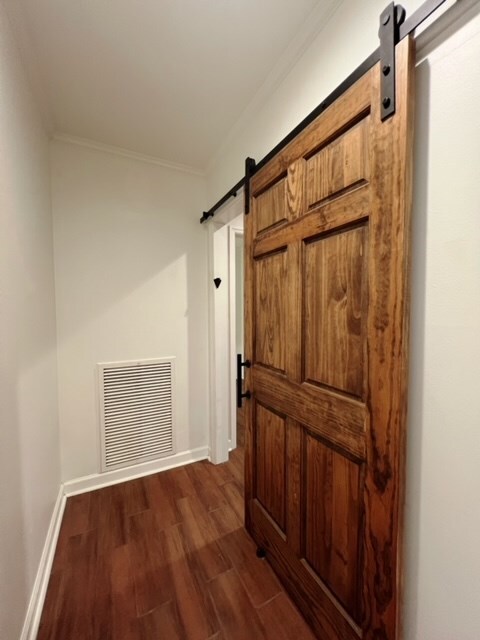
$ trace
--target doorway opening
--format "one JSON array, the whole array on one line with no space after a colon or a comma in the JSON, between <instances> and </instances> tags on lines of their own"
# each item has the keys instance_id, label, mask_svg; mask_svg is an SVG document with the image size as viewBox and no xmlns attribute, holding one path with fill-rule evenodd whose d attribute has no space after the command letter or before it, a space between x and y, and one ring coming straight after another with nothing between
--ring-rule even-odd
<instances>
[{"instance_id":1,"label":"doorway opening","mask_svg":"<svg viewBox=\"0 0 480 640\"><path fill-rule=\"evenodd\" d=\"M239 449L243 458L244 432L243 409L237 409L237 354L241 354L243 359L244 325L243 319L244 311L244 249L243 226L243 191L219 213L209 227L210 270L211 348L211 401L210 460L216 464L229 460L229 452Z\"/></svg>"},{"instance_id":2,"label":"doorway opening","mask_svg":"<svg viewBox=\"0 0 480 640\"><path fill-rule=\"evenodd\" d=\"M244 238L243 229L241 233L235 232L235 289L234 293L235 301L235 326L236 344L235 351L237 355L240 354L244 360ZM236 424L236 446L243 448L245 443L243 406L239 408L236 403L233 403L232 410L236 413L232 418L232 424ZM241 389L243 394L244 388L244 369L241 367L241 376L242 380Z\"/></svg>"}]
</instances>

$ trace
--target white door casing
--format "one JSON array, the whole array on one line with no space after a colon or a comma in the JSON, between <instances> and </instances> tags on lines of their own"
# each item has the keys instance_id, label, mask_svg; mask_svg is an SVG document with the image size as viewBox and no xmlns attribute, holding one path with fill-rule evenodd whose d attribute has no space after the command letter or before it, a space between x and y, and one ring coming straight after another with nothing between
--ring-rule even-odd
<instances>
[{"instance_id":1,"label":"white door casing","mask_svg":"<svg viewBox=\"0 0 480 640\"><path fill-rule=\"evenodd\" d=\"M236 447L236 404L235 381L236 377L235 292L235 240L238 235L243 233L243 204L244 200L242 191L216 214L214 219L208 223L209 246L209 274L210 360L210 459L215 465L227 461L229 449ZM221 278L220 286L216 288L214 278Z\"/></svg>"}]
</instances>

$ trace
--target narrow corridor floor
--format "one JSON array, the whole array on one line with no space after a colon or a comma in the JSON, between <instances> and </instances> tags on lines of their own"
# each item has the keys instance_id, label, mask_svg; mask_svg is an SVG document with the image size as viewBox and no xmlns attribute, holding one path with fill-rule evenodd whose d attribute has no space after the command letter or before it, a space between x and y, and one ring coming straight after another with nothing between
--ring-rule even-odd
<instances>
[{"instance_id":1,"label":"narrow corridor floor","mask_svg":"<svg viewBox=\"0 0 480 640\"><path fill-rule=\"evenodd\" d=\"M239 447L231 453L229 462L216 466L204 461L69 498L67 502L40 625L38 640L313 640L314 636L280 584L268 563L257 558L255 545L243 527L243 449Z\"/></svg>"}]
</instances>

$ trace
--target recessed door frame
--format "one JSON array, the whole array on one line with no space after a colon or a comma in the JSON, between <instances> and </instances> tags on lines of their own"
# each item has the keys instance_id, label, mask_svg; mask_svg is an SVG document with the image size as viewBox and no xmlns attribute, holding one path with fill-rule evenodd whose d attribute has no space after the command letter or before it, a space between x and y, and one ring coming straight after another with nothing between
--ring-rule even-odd
<instances>
[{"instance_id":1,"label":"recessed door frame","mask_svg":"<svg viewBox=\"0 0 480 640\"><path fill-rule=\"evenodd\" d=\"M236 258L237 248L236 241L238 237L244 237L243 222L243 213L229 224L229 316L230 328L229 332L230 342L230 371L229 375L230 389L230 410L229 433L229 450L237 448L237 416L236 393L236 356L238 349L236 340L237 326L237 293L236 270ZM244 349L242 347L242 358Z\"/></svg>"},{"instance_id":2,"label":"recessed door frame","mask_svg":"<svg viewBox=\"0 0 480 640\"><path fill-rule=\"evenodd\" d=\"M242 189L235 199L229 202L215 217L208 229L209 277L209 336L210 428L209 457L212 463L217 464L227 461L229 450L236 447L236 422L235 365L236 351L235 328L235 238L239 233L243 233L243 218L244 198ZM221 278L221 283L216 289L213 278Z\"/></svg>"}]
</instances>

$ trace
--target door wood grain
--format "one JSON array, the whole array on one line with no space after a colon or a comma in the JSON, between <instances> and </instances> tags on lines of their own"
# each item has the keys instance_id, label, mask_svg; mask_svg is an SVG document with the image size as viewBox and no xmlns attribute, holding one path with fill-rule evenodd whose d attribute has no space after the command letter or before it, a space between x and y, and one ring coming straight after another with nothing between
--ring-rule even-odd
<instances>
[{"instance_id":1,"label":"door wood grain","mask_svg":"<svg viewBox=\"0 0 480 640\"><path fill-rule=\"evenodd\" d=\"M266 550L267 557L317 635L326 640L398 640L401 570L409 301L409 246L411 189L414 41L406 38L397 47L397 108L393 118L380 122L380 66L374 67L250 179L250 213L245 219L245 357L253 362L244 381L252 396L245 406L245 506L247 527L257 544Z\"/></svg>"}]
</instances>

